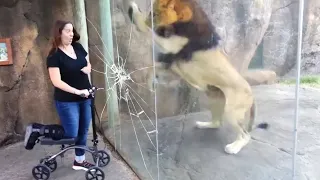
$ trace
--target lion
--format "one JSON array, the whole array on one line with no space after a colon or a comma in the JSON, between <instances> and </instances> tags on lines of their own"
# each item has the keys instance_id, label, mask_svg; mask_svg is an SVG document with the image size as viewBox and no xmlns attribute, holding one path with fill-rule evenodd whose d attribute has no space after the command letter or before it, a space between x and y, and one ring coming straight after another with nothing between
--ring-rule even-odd
<instances>
[{"instance_id":1,"label":"lion","mask_svg":"<svg viewBox=\"0 0 320 180\"><path fill-rule=\"evenodd\" d=\"M211 122L196 121L196 127L201 129L208 128L220 128L225 121L231 124L237 135L234 141L226 145L224 149L227 154L237 154L248 144L251 138L250 132L252 131L255 118L255 101L251 87L244 77L235 69L219 46L220 37L202 8L193 0L155 0L154 5L153 14L150 12L148 17L144 17L137 4L133 1L129 2L128 15L137 30L146 35L153 34L152 37L155 43L159 46L161 51L156 59L156 68L157 72L163 72L172 73L184 80L192 87L204 92L208 96L212 118ZM255 126L255 128L267 129L269 125L266 123L262 123Z\"/></svg>"}]
</instances>

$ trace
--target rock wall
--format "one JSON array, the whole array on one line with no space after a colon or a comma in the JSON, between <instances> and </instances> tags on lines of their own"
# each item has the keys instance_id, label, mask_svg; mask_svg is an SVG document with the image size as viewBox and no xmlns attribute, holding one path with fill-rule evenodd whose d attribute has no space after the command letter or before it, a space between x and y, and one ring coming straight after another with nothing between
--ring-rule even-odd
<instances>
[{"instance_id":1,"label":"rock wall","mask_svg":"<svg viewBox=\"0 0 320 180\"><path fill-rule=\"evenodd\" d=\"M301 75L319 75L320 71L320 32L320 1L314 0L309 0L305 1L305 8L304 29L302 47L301 73ZM291 77L296 75L296 63L293 63L294 65L292 69L291 68L287 75L285 76Z\"/></svg>"},{"instance_id":2,"label":"rock wall","mask_svg":"<svg viewBox=\"0 0 320 180\"><path fill-rule=\"evenodd\" d=\"M262 1L258 0L248 0L238 1L234 0L216 1L199 1L203 6L206 11L211 18L213 23L217 26L218 32L222 37L223 41L223 46L226 52L229 56L231 61L238 70L239 71L244 72L247 70L252 58L266 31L268 27L272 9L273 0Z\"/></svg>"},{"instance_id":3,"label":"rock wall","mask_svg":"<svg viewBox=\"0 0 320 180\"><path fill-rule=\"evenodd\" d=\"M296 63L297 41L298 35L299 1L291 0L282 0L280 1L276 1L273 5L273 10L268 29L263 39L263 48L264 68L274 70L278 76L293 77L296 75ZM301 73L302 75L311 74L320 74L320 64L318 63L320 56L320 35L319 37L320 23L319 15L320 3L316 0L305 0L303 39Z\"/></svg>"},{"instance_id":4,"label":"rock wall","mask_svg":"<svg viewBox=\"0 0 320 180\"><path fill-rule=\"evenodd\" d=\"M270 69L275 71L279 75L277 76L282 76L288 72L294 65L296 55L297 39L297 34L298 28L297 24L298 16L298 2L293 0L284 0L280 1L276 1L273 5L273 12L271 17L269 26L265 35L262 42L263 46L263 54L264 68Z\"/></svg>"},{"instance_id":5,"label":"rock wall","mask_svg":"<svg viewBox=\"0 0 320 180\"><path fill-rule=\"evenodd\" d=\"M56 19L61 18L72 19L72 6L71 1L58 0L52 1L32 0L28 1L18 0L13 1L3 0L0 3L0 38L12 38L13 58L13 66L0 66L0 142L0 146L12 143L23 137L21 135L24 131L25 125L30 122L51 123L58 122L55 110L53 109L52 94L52 86L49 81L46 66L46 56L48 45L48 41L53 23Z\"/></svg>"}]
</instances>

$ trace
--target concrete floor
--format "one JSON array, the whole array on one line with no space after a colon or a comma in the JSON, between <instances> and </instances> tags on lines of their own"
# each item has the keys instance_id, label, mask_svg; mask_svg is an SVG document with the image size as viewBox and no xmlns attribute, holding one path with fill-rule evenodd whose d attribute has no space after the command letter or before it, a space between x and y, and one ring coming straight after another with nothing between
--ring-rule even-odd
<instances>
[{"instance_id":1,"label":"concrete floor","mask_svg":"<svg viewBox=\"0 0 320 180\"><path fill-rule=\"evenodd\" d=\"M268 131L256 130L252 133L253 139L238 155L227 155L224 151L224 146L232 140L234 135L227 126L217 130L201 130L194 127L195 120L210 120L210 113L204 112L190 114L186 116L172 117L158 120L159 157L157 162L156 150L150 142L144 129L152 130L148 121L142 121L144 128L140 120L134 122L135 130L132 126L132 121L121 121L121 149L117 149L122 156L143 180L230 180L292 180L292 157L295 97L295 86L272 85L253 87L257 100L258 110L256 123L263 122L268 122L271 126ZM320 112L320 90L300 88L300 103L298 135L297 163L296 180L320 180L320 173L318 169L320 166ZM54 147L37 146L33 151L27 151L19 143L0 150L0 167L1 173L0 180L28 180L33 178L31 174L33 166L37 165L38 161L48 153L54 151ZM103 168L108 180L133 180L137 179L130 169L121 161L112 156L111 162L107 167ZM73 150L66 154L63 164L58 160L58 169L52 174L51 179L57 180L80 179L85 179L83 171L78 172L71 169ZM151 140L155 144L155 133L149 133ZM109 134L111 141L114 134L110 130ZM104 148L101 142L100 149Z\"/></svg>"},{"instance_id":2,"label":"concrete floor","mask_svg":"<svg viewBox=\"0 0 320 180\"><path fill-rule=\"evenodd\" d=\"M271 128L267 131L258 129L252 132L252 140L238 155L229 155L224 152L224 146L234 140L235 135L227 125L217 130L203 130L195 128L195 121L199 120L210 121L210 112L205 112L195 113L184 116L172 117L158 120L159 157L157 157L156 148L152 145L156 145L156 137L154 132L149 134L151 142L145 130L150 131L154 129L151 125L148 120L139 121L134 117L134 123L130 120L121 122L121 131L118 128L117 133L121 132L121 146L120 153L143 180L153 180L157 179L164 180L258 180L292 180L292 151L294 139L293 135L295 98L295 86L273 85L268 86L258 86L253 88L257 99L258 110L256 123L263 122L268 122ZM298 135L296 180L320 180L320 173L318 169L320 165L320 115L319 111L320 99L320 90L301 88L300 93L300 103ZM114 134L110 132L109 136L111 140Z\"/></svg>"},{"instance_id":3,"label":"concrete floor","mask_svg":"<svg viewBox=\"0 0 320 180\"><path fill-rule=\"evenodd\" d=\"M13 145L0 149L0 171L1 173L0 180L29 180L34 179L32 176L32 168L38 164L40 159L44 157L49 154L59 152L59 146L42 146L38 144L35 147L32 151L25 150L22 143L18 143ZM99 144L99 149L104 149L108 152L111 157L111 161L107 166L103 168L105 175L105 180L139 180L127 165L119 159L116 155L112 155L110 151L106 148L101 140ZM74 151L71 150L66 153L64 158L61 160L60 156L57 159L58 166L56 171L52 172L50 176L50 180L85 180L85 171L76 171L72 169ZM86 154L87 159L92 162L91 154ZM89 137L89 145L91 145L91 137Z\"/></svg>"}]
</instances>

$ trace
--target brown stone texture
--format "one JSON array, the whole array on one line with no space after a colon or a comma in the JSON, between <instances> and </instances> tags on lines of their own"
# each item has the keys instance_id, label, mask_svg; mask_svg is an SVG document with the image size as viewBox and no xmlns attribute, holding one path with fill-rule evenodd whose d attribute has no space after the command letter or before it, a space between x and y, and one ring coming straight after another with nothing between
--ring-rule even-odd
<instances>
[{"instance_id":1,"label":"brown stone texture","mask_svg":"<svg viewBox=\"0 0 320 180\"><path fill-rule=\"evenodd\" d=\"M11 143L22 137L26 124L31 122L50 123L59 122L53 104L52 86L49 80L46 65L46 56L48 45L48 41L53 23L56 19L61 18L72 19L72 6L71 1L55 0L44 1L40 0L32 0L28 1L20 0L14 1L0 1L0 38L12 38L13 61L13 65L0 67L0 131L0 146Z\"/></svg>"}]
</instances>

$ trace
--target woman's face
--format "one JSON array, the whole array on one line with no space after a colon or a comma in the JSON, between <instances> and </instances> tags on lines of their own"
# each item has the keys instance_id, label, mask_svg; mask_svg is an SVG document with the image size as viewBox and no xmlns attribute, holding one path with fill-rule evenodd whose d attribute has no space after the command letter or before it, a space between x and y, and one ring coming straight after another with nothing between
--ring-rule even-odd
<instances>
[{"instance_id":1,"label":"woman's face","mask_svg":"<svg viewBox=\"0 0 320 180\"><path fill-rule=\"evenodd\" d=\"M72 42L74 34L73 33L73 28L72 24L68 23L70 24L66 24L61 33L61 41L63 45L70 45Z\"/></svg>"}]
</instances>

